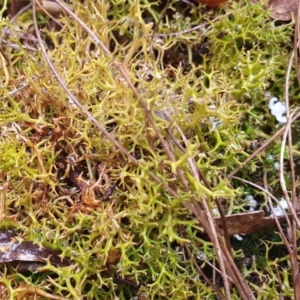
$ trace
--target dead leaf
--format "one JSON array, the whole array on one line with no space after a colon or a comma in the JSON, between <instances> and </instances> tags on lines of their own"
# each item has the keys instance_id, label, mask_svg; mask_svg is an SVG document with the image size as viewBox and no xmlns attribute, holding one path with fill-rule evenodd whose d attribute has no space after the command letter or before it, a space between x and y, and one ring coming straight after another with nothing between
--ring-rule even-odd
<instances>
[{"instance_id":1,"label":"dead leaf","mask_svg":"<svg viewBox=\"0 0 300 300\"><path fill-rule=\"evenodd\" d=\"M39 267L45 265L48 258L53 265L60 266L67 266L71 264L71 261L68 259L59 257L59 253L56 251L45 247L41 247L37 245L32 242L28 241L19 242L17 239L17 234L13 230L7 229L9 230L0 230L0 263L16 263L16 268L17 266L19 272L37 271Z\"/></svg>"},{"instance_id":2,"label":"dead leaf","mask_svg":"<svg viewBox=\"0 0 300 300\"><path fill-rule=\"evenodd\" d=\"M226 4L227 1L228 3L228 0L196 0L196 2L204 4L211 8L212 8L216 9L221 7Z\"/></svg>"},{"instance_id":3,"label":"dead leaf","mask_svg":"<svg viewBox=\"0 0 300 300\"><path fill-rule=\"evenodd\" d=\"M275 19L284 21L288 21L291 20L297 9L298 1L296 0L284 0L286 1L278 0L264 0L265 6L264 4L265 9L269 9L271 12L271 16ZM256 4L260 1L258 0L252 0L252 3Z\"/></svg>"},{"instance_id":4,"label":"dead leaf","mask_svg":"<svg viewBox=\"0 0 300 300\"><path fill-rule=\"evenodd\" d=\"M64 11L62 9L56 2L52 1L42 0L38 6L38 11L45 11L53 15L57 15Z\"/></svg>"},{"instance_id":5,"label":"dead leaf","mask_svg":"<svg viewBox=\"0 0 300 300\"><path fill-rule=\"evenodd\" d=\"M9 7L9 14L12 18L13 17L17 14L19 10L26 6L28 3L28 1L26 0L12 0Z\"/></svg>"},{"instance_id":6,"label":"dead leaf","mask_svg":"<svg viewBox=\"0 0 300 300\"><path fill-rule=\"evenodd\" d=\"M291 20L297 9L297 4L298 6L297 0L284 0L286 1L278 0L263 0L264 4L265 2L264 8L270 10L272 18L279 20L286 21L287 21ZM196 0L196 2L204 4L211 8L216 9L221 7L225 5L228 1L229 0ZM252 0L252 3L256 4L260 2L262 0Z\"/></svg>"},{"instance_id":7,"label":"dead leaf","mask_svg":"<svg viewBox=\"0 0 300 300\"><path fill-rule=\"evenodd\" d=\"M264 211L254 211L256 212L251 212L232 215L226 217L226 223L229 235L242 234L248 234L254 232L271 228L276 227L276 223L274 218L266 217L264 215ZM218 227L222 233L224 233L221 218L215 218ZM285 223L287 218L283 217L278 217L279 223ZM288 214L287 216L291 219L292 215Z\"/></svg>"}]
</instances>

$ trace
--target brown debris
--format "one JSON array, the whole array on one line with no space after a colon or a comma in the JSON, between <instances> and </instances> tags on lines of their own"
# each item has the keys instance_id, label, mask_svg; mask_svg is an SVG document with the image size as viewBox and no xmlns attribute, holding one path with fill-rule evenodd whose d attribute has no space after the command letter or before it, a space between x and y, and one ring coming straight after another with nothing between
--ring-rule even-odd
<instances>
[{"instance_id":1,"label":"brown debris","mask_svg":"<svg viewBox=\"0 0 300 300\"><path fill-rule=\"evenodd\" d=\"M276 227L276 223L274 218L264 216L264 211L260 210L262 211L258 211L247 213L243 213L227 216L226 217L226 223L229 235L242 234L248 234L254 232L271 228ZM221 218L215 218L217 225L223 235L223 227L222 223ZM286 222L286 216L281 216L283 217L278 217L278 222L282 223ZM287 214L288 218L291 219L293 215Z\"/></svg>"},{"instance_id":2,"label":"brown debris","mask_svg":"<svg viewBox=\"0 0 300 300\"><path fill-rule=\"evenodd\" d=\"M13 230L7 229L2 229L0 232L0 263L14 263L16 266L19 272L37 271L39 267L45 265L47 258L54 265L62 267L70 265L71 261L67 259L60 257L58 252L49 248L39 246L29 241L25 241L21 242L17 240L17 234Z\"/></svg>"},{"instance_id":3,"label":"brown debris","mask_svg":"<svg viewBox=\"0 0 300 300\"><path fill-rule=\"evenodd\" d=\"M279 20L286 21L292 20L293 16L296 12L298 3L297 4L297 0L284 0L286 1L278 0L264 0L265 4L265 6L264 4L265 9L269 9L271 12L271 16L275 19ZM258 0L253 0L251 1L255 4L259 2Z\"/></svg>"}]
</instances>

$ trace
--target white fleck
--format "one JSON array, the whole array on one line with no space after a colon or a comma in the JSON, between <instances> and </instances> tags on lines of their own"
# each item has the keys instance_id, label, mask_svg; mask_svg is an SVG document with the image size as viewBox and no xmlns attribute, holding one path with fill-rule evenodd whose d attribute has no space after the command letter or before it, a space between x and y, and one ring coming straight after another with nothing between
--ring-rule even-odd
<instances>
[{"instance_id":1,"label":"white fleck","mask_svg":"<svg viewBox=\"0 0 300 300\"><path fill-rule=\"evenodd\" d=\"M218 217L220 217L220 214L218 208L213 208L212 211L213 216Z\"/></svg>"},{"instance_id":2,"label":"white fleck","mask_svg":"<svg viewBox=\"0 0 300 300\"><path fill-rule=\"evenodd\" d=\"M280 198L282 199L279 201L280 207L279 205L274 207L273 206L273 211L270 215L271 218L274 218L274 215L278 217L283 216L285 215L285 211L283 211L288 209L288 205L286 200L284 198Z\"/></svg>"},{"instance_id":3,"label":"white fleck","mask_svg":"<svg viewBox=\"0 0 300 300\"><path fill-rule=\"evenodd\" d=\"M278 98L274 97L272 97L269 102L269 104L268 106L271 111L271 113L276 119L279 123L285 123L287 122L286 111L286 107L284 103L280 102L280 101Z\"/></svg>"},{"instance_id":4,"label":"white fleck","mask_svg":"<svg viewBox=\"0 0 300 300\"><path fill-rule=\"evenodd\" d=\"M206 259L206 257L205 253L201 251L197 251L196 253L196 257L200 260L202 261Z\"/></svg>"},{"instance_id":5,"label":"white fleck","mask_svg":"<svg viewBox=\"0 0 300 300\"><path fill-rule=\"evenodd\" d=\"M256 208L258 204L257 199L256 201L252 195L247 195L245 199L246 201L246 205L249 206L249 212L251 212L255 211L255 207Z\"/></svg>"},{"instance_id":6,"label":"white fleck","mask_svg":"<svg viewBox=\"0 0 300 300\"><path fill-rule=\"evenodd\" d=\"M237 234L233 236L239 241L242 241L243 239L244 238Z\"/></svg>"},{"instance_id":7,"label":"white fleck","mask_svg":"<svg viewBox=\"0 0 300 300\"><path fill-rule=\"evenodd\" d=\"M287 202L284 198L281 198L281 200L279 202L283 209L287 210L289 208Z\"/></svg>"}]
</instances>

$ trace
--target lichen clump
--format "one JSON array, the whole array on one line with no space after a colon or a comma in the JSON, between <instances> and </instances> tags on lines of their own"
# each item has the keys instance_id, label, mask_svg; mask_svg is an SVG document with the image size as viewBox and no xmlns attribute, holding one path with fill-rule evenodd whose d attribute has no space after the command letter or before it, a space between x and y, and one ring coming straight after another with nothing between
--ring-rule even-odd
<instances>
[{"instance_id":1,"label":"lichen clump","mask_svg":"<svg viewBox=\"0 0 300 300\"><path fill-rule=\"evenodd\" d=\"M25 295L24 287L35 287L40 299L44 299L43 292L51 293L55 299L138 299L210 299L216 294L200 275L184 249L187 247L196 261L200 253L204 253L205 260L197 260L201 269L211 268L206 263L216 258L212 243L206 238L201 227L191 212L182 204L191 200L191 194L196 195L199 203L203 197L208 198L212 209L216 208L214 198L221 197L225 212L229 214L246 211L245 195L253 192L250 187L233 181L229 183L226 176L243 162L253 150L252 145L271 134L276 121L269 111L265 92L269 90L280 96L283 92L285 71L290 49L291 25L277 25L262 6L246 2L232 4L219 11L210 12L203 5L196 9L180 1L171 1L165 15L160 19L163 8L161 1L97 1L87 0L83 3L75 0L72 6L74 12L99 38L113 54L108 56L94 42L78 22L66 14L59 16L59 28L51 27L48 17L41 13L38 18L47 53L67 86L89 112L140 164L135 164L119 151L115 144L101 133L73 102L58 83L35 43L31 45L18 37L20 32L32 33L32 16L30 11L20 15L11 26L8 18L2 18L1 28L9 27L4 51L10 59L9 66L2 60L0 85L1 108L0 121L0 184L10 183L8 188L1 192L0 228L15 227L23 238L59 251L73 262L69 267L54 267L48 262L41 270L28 276L3 266L0 282L6 287L6 296L16 300ZM277 272L274 261L269 261L268 252L273 246L273 241L264 241L265 245L258 252L266 261L265 265L254 265L243 270L245 278L255 277L251 287L259 299L276 298ZM174 161L169 159L154 129L148 122L143 109L116 66L116 61L123 65L150 112L160 133L173 149ZM260 177L262 167L270 171L271 187L275 189L279 179L260 154L239 173L245 179ZM187 161L191 156L212 187L211 191L194 179ZM182 169L191 191L187 191L176 178L177 167ZM292 290L289 281L285 280L285 296L292 296ZM177 197L169 193L164 184L177 191ZM240 258L244 253L238 249L233 255ZM28 86L10 95L13 90L22 87L27 82ZM186 137L186 145L182 140L178 127ZM149 171L158 177L160 184L149 175ZM234 290L231 299L240 299ZM185 153L175 144L178 140ZM202 23L201 29L191 30Z\"/></svg>"}]
</instances>

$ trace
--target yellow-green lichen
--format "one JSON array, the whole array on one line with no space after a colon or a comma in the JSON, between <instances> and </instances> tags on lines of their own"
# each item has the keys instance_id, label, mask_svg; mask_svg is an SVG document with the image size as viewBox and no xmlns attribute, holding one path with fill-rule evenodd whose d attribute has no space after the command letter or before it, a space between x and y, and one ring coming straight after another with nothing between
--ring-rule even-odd
<instances>
[{"instance_id":1,"label":"yellow-green lichen","mask_svg":"<svg viewBox=\"0 0 300 300\"><path fill-rule=\"evenodd\" d=\"M252 191L248 186L228 181L226 176L248 158L252 142L271 134L271 130L265 130L274 120L266 114L268 107L264 94L269 88L278 93L283 94L285 72L290 50L291 26L277 26L260 4L254 5L249 2L232 3L222 10L213 13L213 18L202 6L199 11L179 1L171 1L168 12L159 25L156 34L152 37L153 31L162 11L161 1L74 1L73 10L114 54L108 57L72 17L63 14L59 19L60 30L43 28L42 35L48 47L47 53L69 89L107 131L140 162L138 166L129 161L80 111L57 82L39 51L27 50L26 43L16 39L19 31L32 28L32 16L26 12L11 27L12 33L6 38L9 43L18 43L19 49L5 48L12 65L0 67L0 97L8 96L0 102L0 175L1 185L9 181L5 196L5 213L0 217L0 228L12 223L24 238L57 250L74 262L68 267L54 267L48 262L40 273L27 276L13 272L9 275L3 266L0 282L4 285L7 299L17 299L24 292L21 287L31 286L56 296L56 299L132 299L144 295L146 299L212 299L216 294L201 277L184 250L184 245L188 246L194 258L200 250L210 262L216 258L213 246L202 234L203 230L191 212L183 204L195 196L200 204L202 196L208 199L214 209L214 198L221 197L228 212L245 211L244 195ZM268 260L268 245L258 253L267 260L267 268L252 266L246 275L257 273L260 280L250 284L258 299L278 298L275 259ZM163 149L156 132L150 125L141 106L116 66L114 60L123 65L152 115L160 134L167 139L176 160L171 161ZM241 175L246 179L260 173L261 168L271 168L262 153L243 169ZM190 157L194 158L196 165L211 185L211 190L202 182L196 180L187 161ZM169 135L167 129L177 141L182 139L176 126L183 131L187 139L183 154ZM150 171L177 192L178 198L171 194L149 175ZM176 178L178 166L182 169L191 191L187 191ZM288 271L281 269L285 282L284 296L292 297L292 289L288 283ZM23 80L30 85L11 96L6 95L19 86ZM270 169L271 187L279 183L275 173ZM103 201L104 195L112 185L116 187L109 198ZM44 16L40 16L40 27L50 21ZM8 26L9 19L1 18L0 27ZM208 268L206 260L197 261L202 269ZM202 23L206 24L201 30L189 30ZM231 299L240 299L235 289ZM5 79L5 67L9 73L9 83ZM296 88L291 87L297 99ZM287 256L281 260L287 264ZM39 299L47 299L39 293Z\"/></svg>"}]
</instances>

